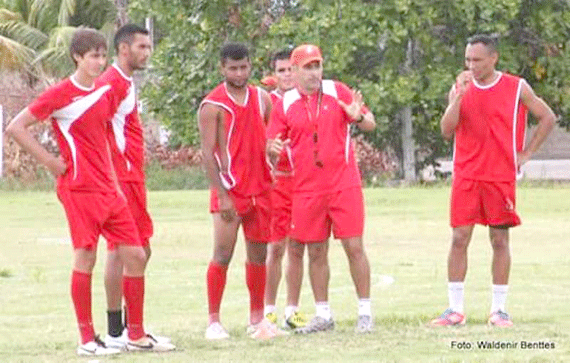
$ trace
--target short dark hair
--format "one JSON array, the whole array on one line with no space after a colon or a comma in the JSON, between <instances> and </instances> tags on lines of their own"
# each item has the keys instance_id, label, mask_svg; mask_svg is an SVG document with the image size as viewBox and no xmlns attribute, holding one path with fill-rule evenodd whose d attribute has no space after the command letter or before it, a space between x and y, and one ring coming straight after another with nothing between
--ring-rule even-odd
<instances>
[{"instance_id":1,"label":"short dark hair","mask_svg":"<svg viewBox=\"0 0 570 363\"><path fill-rule=\"evenodd\" d=\"M135 34L149 35L149 31L143 27L136 24L126 24L119 29L116 33L114 39L114 49L118 54L119 43L126 43L130 45L132 42Z\"/></svg>"},{"instance_id":2,"label":"short dark hair","mask_svg":"<svg viewBox=\"0 0 570 363\"><path fill-rule=\"evenodd\" d=\"M472 36L467 40L467 44L472 45L477 43L481 43L491 52L497 52L498 42L498 37L495 35L481 34L477 34Z\"/></svg>"},{"instance_id":3,"label":"short dark hair","mask_svg":"<svg viewBox=\"0 0 570 363\"><path fill-rule=\"evenodd\" d=\"M228 58L234 60L240 60L245 58L249 59L249 51L246 45L242 43L230 42L224 44L221 49L220 54L220 61L223 66Z\"/></svg>"},{"instance_id":4,"label":"short dark hair","mask_svg":"<svg viewBox=\"0 0 570 363\"><path fill-rule=\"evenodd\" d=\"M69 50L72 59L75 65L78 65L73 56L78 55L82 57L91 50L97 50L102 48L107 50L107 41L104 35L100 32L96 30L91 28L81 27L76 30L73 34L71 41Z\"/></svg>"},{"instance_id":5,"label":"short dark hair","mask_svg":"<svg viewBox=\"0 0 570 363\"><path fill-rule=\"evenodd\" d=\"M274 53L272 57L270 66L272 70L275 70L276 61L279 60L286 60L290 59L291 54L294 48L290 46L286 48L278 51Z\"/></svg>"}]
</instances>

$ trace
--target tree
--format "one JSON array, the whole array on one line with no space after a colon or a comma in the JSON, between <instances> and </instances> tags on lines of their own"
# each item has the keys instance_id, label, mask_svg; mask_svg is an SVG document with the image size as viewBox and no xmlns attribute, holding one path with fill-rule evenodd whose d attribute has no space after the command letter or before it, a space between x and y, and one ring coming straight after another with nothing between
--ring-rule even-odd
<instances>
[{"instance_id":1,"label":"tree","mask_svg":"<svg viewBox=\"0 0 570 363\"><path fill-rule=\"evenodd\" d=\"M218 50L225 40L246 41L252 50L253 79L260 79L267 69L271 52L288 44L315 43L322 47L325 58L325 75L345 82L362 90L365 100L377 117L379 128L370 138L378 148L389 146L396 150L402 161L405 154L417 170L450 153L450 146L439 135L439 121L446 105L446 95L456 75L463 67L463 54L466 38L476 32L495 33L500 37L501 69L523 76L560 114L570 109L569 74L570 4L564 0L537 1L533 0L460 0L451 2L442 0L290 0L231 1L227 0L140 0L131 2L131 10L135 19L153 15L160 40L153 58L154 80L144 87L143 93L156 115L173 131L176 143L197 144L196 110L202 97L221 80L217 70Z\"/></svg>"},{"instance_id":2,"label":"tree","mask_svg":"<svg viewBox=\"0 0 570 363\"><path fill-rule=\"evenodd\" d=\"M68 75L74 67L68 53L71 36L78 26L85 26L99 29L109 36L114 30L114 23L116 10L113 2L109 0L6 0L1 2L0 17L0 68L5 69L13 69L23 71L41 78L48 76L59 78Z\"/></svg>"}]
</instances>

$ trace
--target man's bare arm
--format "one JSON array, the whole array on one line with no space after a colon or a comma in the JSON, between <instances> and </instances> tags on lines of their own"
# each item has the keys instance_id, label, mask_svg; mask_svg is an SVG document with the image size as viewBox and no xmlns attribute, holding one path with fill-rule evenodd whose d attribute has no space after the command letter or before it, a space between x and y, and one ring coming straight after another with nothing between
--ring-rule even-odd
<instances>
[{"instance_id":1,"label":"man's bare arm","mask_svg":"<svg viewBox=\"0 0 570 363\"><path fill-rule=\"evenodd\" d=\"M22 148L33 156L39 162L47 167L52 174L57 177L58 176L64 174L67 168L63 160L47 151L33 136L28 130L28 127L40 121L33 116L27 108L24 108L10 123L5 130L6 134L14 139Z\"/></svg>"}]
</instances>

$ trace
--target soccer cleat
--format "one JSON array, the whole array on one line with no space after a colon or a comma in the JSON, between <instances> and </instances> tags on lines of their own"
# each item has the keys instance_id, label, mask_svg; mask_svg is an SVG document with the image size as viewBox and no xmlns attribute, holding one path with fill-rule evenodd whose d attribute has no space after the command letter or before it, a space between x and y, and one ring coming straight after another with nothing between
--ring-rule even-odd
<instances>
[{"instance_id":1,"label":"soccer cleat","mask_svg":"<svg viewBox=\"0 0 570 363\"><path fill-rule=\"evenodd\" d=\"M214 322L209 325L207 329L205 334L205 338L209 340L220 340L227 339L230 337L228 333L222 325L218 322Z\"/></svg>"},{"instance_id":2,"label":"soccer cleat","mask_svg":"<svg viewBox=\"0 0 570 363\"><path fill-rule=\"evenodd\" d=\"M307 324L307 319L304 314L301 313L297 311L295 311L292 315L287 318L286 317L285 323L286 327L287 327L294 330L295 329L305 327Z\"/></svg>"},{"instance_id":3,"label":"soccer cleat","mask_svg":"<svg viewBox=\"0 0 570 363\"><path fill-rule=\"evenodd\" d=\"M107 347L104 342L100 340L99 336L96 336L94 340L78 346L77 350L77 354L83 356L95 356L110 355L117 354L121 352L121 350L115 348Z\"/></svg>"},{"instance_id":4,"label":"soccer cleat","mask_svg":"<svg viewBox=\"0 0 570 363\"><path fill-rule=\"evenodd\" d=\"M488 325L492 326L503 327L509 327L513 326L513 323L509 315L505 312L501 310L499 310L491 314L488 320Z\"/></svg>"},{"instance_id":5,"label":"soccer cleat","mask_svg":"<svg viewBox=\"0 0 570 363\"><path fill-rule=\"evenodd\" d=\"M334 330L334 322L332 318L327 320L319 316L315 316L305 327L298 328L293 331L298 334L309 334L324 331Z\"/></svg>"},{"instance_id":6,"label":"soccer cleat","mask_svg":"<svg viewBox=\"0 0 570 363\"><path fill-rule=\"evenodd\" d=\"M254 339L265 340L274 338L280 336L288 335L288 333L278 328L276 324L273 323L266 318L264 318L260 323L254 324L248 326L246 331L247 335Z\"/></svg>"},{"instance_id":7,"label":"soccer cleat","mask_svg":"<svg viewBox=\"0 0 570 363\"><path fill-rule=\"evenodd\" d=\"M278 323L277 322L277 315L273 312L266 314L265 318L271 323L274 324Z\"/></svg>"},{"instance_id":8,"label":"soccer cleat","mask_svg":"<svg viewBox=\"0 0 570 363\"><path fill-rule=\"evenodd\" d=\"M127 350L127 342L128 338L124 332L123 334L117 337L110 336L109 334L106 335L104 341L105 345L110 348L114 348L123 351Z\"/></svg>"},{"instance_id":9,"label":"soccer cleat","mask_svg":"<svg viewBox=\"0 0 570 363\"><path fill-rule=\"evenodd\" d=\"M124 329L122 334L117 337L113 337L107 334L104 341L107 347L115 348L123 351L127 350L128 334L127 329ZM145 335L155 343L165 344L167 343L171 343L171 339L167 337L160 336L152 334L147 332Z\"/></svg>"},{"instance_id":10,"label":"soccer cleat","mask_svg":"<svg viewBox=\"0 0 570 363\"><path fill-rule=\"evenodd\" d=\"M454 311L449 308L444 311L442 315L437 318L432 320L429 325L434 327L439 326L454 326L465 325L466 320L465 315Z\"/></svg>"},{"instance_id":11,"label":"soccer cleat","mask_svg":"<svg viewBox=\"0 0 570 363\"><path fill-rule=\"evenodd\" d=\"M372 332L373 326L373 321L370 315L360 315L358 318L355 330L356 333L368 333Z\"/></svg>"},{"instance_id":12,"label":"soccer cleat","mask_svg":"<svg viewBox=\"0 0 570 363\"><path fill-rule=\"evenodd\" d=\"M128 339L127 344L127 350L132 351L141 351L158 352L162 352L171 351L175 349L174 345L170 343L161 343L154 340L145 335L141 338L137 340Z\"/></svg>"}]
</instances>

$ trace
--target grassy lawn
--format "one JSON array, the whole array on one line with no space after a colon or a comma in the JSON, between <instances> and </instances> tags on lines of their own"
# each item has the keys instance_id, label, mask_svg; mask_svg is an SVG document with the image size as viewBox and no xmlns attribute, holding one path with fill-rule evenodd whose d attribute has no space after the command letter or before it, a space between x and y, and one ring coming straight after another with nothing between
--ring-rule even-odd
<instances>
[{"instance_id":1,"label":"grassy lawn","mask_svg":"<svg viewBox=\"0 0 570 363\"><path fill-rule=\"evenodd\" d=\"M446 260L450 236L448 224L448 187L437 187L366 189L367 214L365 240L372 267L372 292L375 332L362 336L353 332L356 315L356 299L342 246L336 241L331 241L330 256L331 275L330 302L337 325L334 332L307 336L290 336L267 342L252 341L245 334L249 302L244 279L244 247L241 237L230 269L222 307L222 319L233 338L223 342L208 342L203 337L207 320L205 274L212 247L211 219L207 211L209 193L202 191L150 192L149 201L155 224L155 235L152 240L153 254L147 273L145 317L146 326L153 332L170 336L179 349L167 354L125 354L117 357L92 360L75 356L78 335L69 292L69 280L72 255L64 213L53 192L0 192L0 362L192 362L199 361L240 362L340 361L437 362L487 361L534 362L570 360L570 312L568 300L570 289L570 186L533 187L521 186L518 192L518 210L524 223L511 233L513 262L507 307L516 325L508 330L491 329L485 325L490 306L490 266L491 252L486 228L476 227L470 251L466 291L467 326L455 329L430 329L424 324L447 307ZM96 329L103 336L106 332L103 268L105 244L101 243L93 283L93 311ZM306 277L302 292L301 309L309 316L314 312L311 290ZM496 341L517 344L513 349L479 349L478 341ZM553 349L522 349L522 342L547 342L554 345ZM278 299L279 316L284 308L284 291L281 287ZM472 349L458 349L455 344L463 345Z\"/></svg>"}]
</instances>

